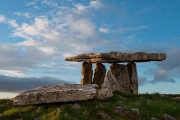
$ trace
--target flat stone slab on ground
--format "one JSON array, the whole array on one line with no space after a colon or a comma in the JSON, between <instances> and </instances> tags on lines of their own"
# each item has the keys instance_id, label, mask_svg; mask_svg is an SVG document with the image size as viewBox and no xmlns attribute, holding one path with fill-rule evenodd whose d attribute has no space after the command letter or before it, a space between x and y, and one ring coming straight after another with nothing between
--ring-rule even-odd
<instances>
[{"instance_id":1,"label":"flat stone slab on ground","mask_svg":"<svg viewBox=\"0 0 180 120\"><path fill-rule=\"evenodd\" d=\"M71 57L66 58L65 61L72 61L81 62L102 63L106 63L123 62L142 62L157 61L161 61L166 59L166 54L164 53L153 53L139 52L127 53L117 52L111 51L113 52L103 53L95 53L83 54Z\"/></svg>"},{"instance_id":2,"label":"flat stone slab on ground","mask_svg":"<svg viewBox=\"0 0 180 120\"><path fill-rule=\"evenodd\" d=\"M13 100L13 104L18 105L26 105L37 104L48 103L63 102L78 101L92 99L95 97L96 93L96 88L99 86L95 84L80 85L82 84L59 84L61 85L51 86L53 85L43 86L39 87L32 90L29 90L25 92L21 93L12 99Z\"/></svg>"}]
</instances>

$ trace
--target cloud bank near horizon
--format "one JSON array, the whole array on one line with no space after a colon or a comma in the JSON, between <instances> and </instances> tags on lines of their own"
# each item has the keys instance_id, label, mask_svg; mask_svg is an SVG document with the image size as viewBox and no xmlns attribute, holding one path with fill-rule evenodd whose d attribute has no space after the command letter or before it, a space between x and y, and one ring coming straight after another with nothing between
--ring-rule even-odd
<instances>
[{"instance_id":1,"label":"cloud bank near horizon","mask_svg":"<svg viewBox=\"0 0 180 120\"><path fill-rule=\"evenodd\" d=\"M75 82L69 82L64 80L60 80L56 78L46 77L37 78L33 77L29 78L24 78L12 77L8 76L0 75L0 91L3 92L18 93L23 92L27 90L33 89L40 86L48 85L52 85L65 84L63 83L68 84L75 84Z\"/></svg>"}]
</instances>

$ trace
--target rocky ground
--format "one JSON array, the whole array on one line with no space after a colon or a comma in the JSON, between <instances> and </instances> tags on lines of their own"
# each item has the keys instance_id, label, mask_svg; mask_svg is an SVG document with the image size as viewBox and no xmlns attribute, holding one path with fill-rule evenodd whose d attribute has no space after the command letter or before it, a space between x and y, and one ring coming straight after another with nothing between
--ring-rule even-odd
<instances>
[{"instance_id":1,"label":"rocky ground","mask_svg":"<svg viewBox=\"0 0 180 120\"><path fill-rule=\"evenodd\" d=\"M0 99L0 120L97 120L105 120L103 119L110 120L180 120L180 95L167 95L155 93L156 94L144 94L136 95L128 94L123 94L115 90L114 96L106 100L101 101L93 100L75 102L63 103L55 103L35 105L27 105L23 106L13 105L11 101L6 99Z\"/></svg>"}]
</instances>

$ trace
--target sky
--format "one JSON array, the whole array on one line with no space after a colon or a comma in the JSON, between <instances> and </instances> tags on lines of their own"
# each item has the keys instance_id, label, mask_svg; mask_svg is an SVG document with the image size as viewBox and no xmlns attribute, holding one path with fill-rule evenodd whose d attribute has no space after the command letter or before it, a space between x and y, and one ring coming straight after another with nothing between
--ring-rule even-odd
<instances>
[{"instance_id":1,"label":"sky","mask_svg":"<svg viewBox=\"0 0 180 120\"><path fill-rule=\"evenodd\" d=\"M167 59L163 61L151 62L137 63L137 67L139 87L139 93L152 93L156 92L168 94L180 94L180 21L180 0L93 0L22 0L18 1L12 0L3 0L0 4L0 98L9 98L13 97L21 92L43 85L55 85L63 83L69 84L74 83L79 84L81 79L81 69L82 63L72 62L68 62L64 60L67 57L73 56L78 54L117 51L130 53L131 52L166 53ZM110 64L106 64L105 64L108 71ZM95 69L95 65L93 65L93 69Z\"/></svg>"}]
</instances>

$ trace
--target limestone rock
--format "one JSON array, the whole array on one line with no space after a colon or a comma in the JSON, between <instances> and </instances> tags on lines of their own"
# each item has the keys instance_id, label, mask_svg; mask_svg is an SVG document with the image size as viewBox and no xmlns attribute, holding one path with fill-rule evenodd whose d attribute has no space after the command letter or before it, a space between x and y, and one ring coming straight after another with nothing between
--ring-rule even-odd
<instances>
[{"instance_id":1,"label":"limestone rock","mask_svg":"<svg viewBox=\"0 0 180 120\"><path fill-rule=\"evenodd\" d=\"M105 65L104 65L101 63L96 63L96 68L94 73L93 84L97 84L99 87L100 89L102 85L104 83L104 79L106 74L106 69Z\"/></svg>"},{"instance_id":2,"label":"limestone rock","mask_svg":"<svg viewBox=\"0 0 180 120\"><path fill-rule=\"evenodd\" d=\"M104 118L105 119L110 119L110 116L106 113L103 111L98 111L98 114L97 112L96 116L98 119Z\"/></svg>"},{"instance_id":3,"label":"limestone rock","mask_svg":"<svg viewBox=\"0 0 180 120\"><path fill-rule=\"evenodd\" d=\"M135 63L130 62L127 64L129 73L130 85L130 93L137 94L138 94L138 79L136 65Z\"/></svg>"},{"instance_id":4,"label":"limestone rock","mask_svg":"<svg viewBox=\"0 0 180 120\"><path fill-rule=\"evenodd\" d=\"M103 82L101 89L102 87L102 89L107 88L111 91L113 92L113 91L117 90L117 86L116 88L117 83L115 78L112 74L111 70L109 70L106 75L104 80L104 84Z\"/></svg>"},{"instance_id":5,"label":"limestone rock","mask_svg":"<svg viewBox=\"0 0 180 120\"><path fill-rule=\"evenodd\" d=\"M110 65L111 71L113 75L116 79L116 84L117 90L122 91L124 93L130 93L130 84L129 73L127 65L119 64L114 63L113 65L112 63L111 67Z\"/></svg>"},{"instance_id":6,"label":"limestone rock","mask_svg":"<svg viewBox=\"0 0 180 120\"><path fill-rule=\"evenodd\" d=\"M114 110L115 113L121 113L125 111L127 109L124 107L115 107Z\"/></svg>"},{"instance_id":7,"label":"limestone rock","mask_svg":"<svg viewBox=\"0 0 180 120\"><path fill-rule=\"evenodd\" d=\"M111 90L107 88L100 88L102 89L97 89L97 93L96 94L95 99L104 100L108 98L113 96L113 94Z\"/></svg>"},{"instance_id":8,"label":"limestone rock","mask_svg":"<svg viewBox=\"0 0 180 120\"><path fill-rule=\"evenodd\" d=\"M13 100L13 104L18 105L26 105L37 104L48 103L61 102L78 101L92 99L94 98L96 94L96 89L93 87L97 87L97 85L89 85L71 84L59 84L61 85L51 86L52 85L47 86L43 86L21 93L12 99Z\"/></svg>"},{"instance_id":9,"label":"limestone rock","mask_svg":"<svg viewBox=\"0 0 180 120\"><path fill-rule=\"evenodd\" d=\"M141 62L158 61L165 60L166 58L166 54L162 53L151 53L139 52L127 53L117 52L111 51L113 52L103 53L95 53L83 54L71 57L66 58L65 60L68 61L84 62L101 63L106 63L123 62Z\"/></svg>"},{"instance_id":10,"label":"limestone rock","mask_svg":"<svg viewBox=\"0 0 180 120\"><path fill-rule=\"evenodd\" d=\"M92 67L92 63L90 63L84 62L82 66L82 72L81 70L82 76L82 80L81 78L80 84L91 84L92 82L92 73L93 75Z\"/></svg>"},{"instance_id":11,"label":"limestone rock","mask_svg":"<svg viewBox=\"0 0 180 120\"><path fill-rule=\"evenodd\" d=\"M163 114L163 119L166 120L178 120L178 119L167 114Z\"/></svg>"}]
</instances>

